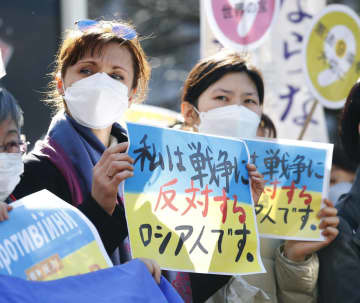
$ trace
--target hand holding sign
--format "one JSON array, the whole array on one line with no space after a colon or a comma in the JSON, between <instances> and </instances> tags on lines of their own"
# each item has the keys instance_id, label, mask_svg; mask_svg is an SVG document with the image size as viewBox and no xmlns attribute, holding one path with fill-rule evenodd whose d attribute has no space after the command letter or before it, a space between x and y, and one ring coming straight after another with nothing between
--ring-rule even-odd
<instances>
[{"instance_id":1,"label":"hand holding sign","mask_svg":"<svg viewBox=\"0 0 360 303\"><path fill-rule=\"evenodd\" d=\"M0 222L8 219L8 212L12 210L12 206L7 204L7 203L4 202L0 202Z\"/></svg>"},{"instance_id":2,"label":"hand holding sign","mask_svg":"<svg viewBox=\"0 0 360 303\"><path fill-rule=\"evenodd\" d=\"M257 204L264 189L265 182L264 180L264 176L259 172L254 164L247 164L248 173L251 181L251 188L253 199L255 204Z\"/></svg>"},{"instance_id":3,"label":"hand holding sign","mask_svg":"<svg viewBox=\"0 0 360 303\"><path fill-rule=\"evenodd\" d=\"M322 208L318 214L318 217L322 219L322 220L318 228L323 229L322 235L326 237L326 240L321 242L315 241L301 241L289 240L285 242L284 250L284 254L287 258L291 260L300 262L305 260L307 256L312 254L316 252L322 248L330 244L337 236L339 232L337 228L339 222L339 218L335 215L337 215L337 210L334 206L333 203L326 199L324 201L327 207Z\"/></svg>"},{"instance_id":4,"label":"hand holding sign","mask_svg":"<svg viewBox=\"0 0 360 303\"><path fill-rule=\"evenodd\" d=\"M103 154L98 163L94 166L93 173L92 196L99 204L103 209L111 215L115 209L119 184L124 180L132 176L133 176L133 165L132 167L133 160L126 152L128 144L127 142L123 142L107 149Z\"/></svg>"}]
</instances>

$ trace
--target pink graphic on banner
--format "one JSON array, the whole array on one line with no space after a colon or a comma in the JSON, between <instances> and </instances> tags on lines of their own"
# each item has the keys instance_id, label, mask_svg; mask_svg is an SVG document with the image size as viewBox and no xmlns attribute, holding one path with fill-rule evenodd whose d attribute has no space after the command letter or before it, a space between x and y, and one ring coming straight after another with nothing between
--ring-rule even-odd
<instances>
[{"instance_id":1,"label":"pink graphic on banner","mask_svg":"<svg viewBox=\"0 0 360 303\"><path fill-rule=\"evenodd\" d=\"M274 21L278 8L278 0L208 0L207 14L210 25L217 39L226 46L233 48L240 48L242 47L253 48L257 47L266 34L270 29Z\"/></svg>"}]
</instances>

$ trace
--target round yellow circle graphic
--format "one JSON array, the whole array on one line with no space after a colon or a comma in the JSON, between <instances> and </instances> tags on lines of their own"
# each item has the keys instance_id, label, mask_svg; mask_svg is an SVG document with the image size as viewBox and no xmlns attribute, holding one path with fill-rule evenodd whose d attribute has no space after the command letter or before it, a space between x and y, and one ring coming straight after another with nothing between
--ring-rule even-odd
<instances>
[{"instance_id":1,"label":"round yellow circle graphic","mask_svg":"<svg viewBox=\"0 0 360 303\"><path fill-rule=\"evenodd\" d=\"M308 36L308 39L305 45L305 58L306 76L313 93L320 102L327 107L332 108L341 108L351 88L360 76L360 20L354 11L343 5L329 5L314 23Z\"/></svg>"}]
</instances>

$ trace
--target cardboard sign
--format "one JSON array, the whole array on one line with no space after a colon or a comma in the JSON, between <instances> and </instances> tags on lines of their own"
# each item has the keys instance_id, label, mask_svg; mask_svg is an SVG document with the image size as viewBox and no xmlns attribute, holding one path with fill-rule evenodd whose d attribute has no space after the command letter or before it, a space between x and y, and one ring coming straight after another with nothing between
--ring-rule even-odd
<instances>
[{"instance_id":1,"label":"cardboard sign","mask_svg":"<svg viewBox=\"0 0 360 303\"><path fill-rule=\"evenodd\" d=\"M30 280L51 280L73 275L95 271L102 268L107 268L112 266L98 234L95 228L89 220L77 209L45 189L12 203L13 209L9 214L9 219L0 223L0 274L10 275Z\"/></svg>"},{"instance_id":2,"label":"cardboard sign","mask_svg":"<svg viewBox=\"0 0 360 303\"><path fill-rule=\"evenodd\" d=\"M264 272L259 253L259 244L254 207L249 185L249 181L246 165L250 159L246 145L243 141L206 136L187 132L128 123L128 132L130 140L129 154L134 160L134 176L125 181L125 204L132 253L132 257L145 257L155 259L163 268L184 271L190 271L206 273L241 274Z\"/></svg>"},{"instance_id":3,"label":"cardboard sign","mask_svg":"<svg viewBox=\"0 0 360 303\"><path fill-rule=\"evenodd\" d=\"M256 207L258 228L261 236L276 238L298 240L324 240L318 227L320 220L316 217L322 205L322 199L328 191L333 146L329 144L287 140L245 140L249 148L251 161L263 175L266 181L265 188Z\"/></svg>"}]
</instances>

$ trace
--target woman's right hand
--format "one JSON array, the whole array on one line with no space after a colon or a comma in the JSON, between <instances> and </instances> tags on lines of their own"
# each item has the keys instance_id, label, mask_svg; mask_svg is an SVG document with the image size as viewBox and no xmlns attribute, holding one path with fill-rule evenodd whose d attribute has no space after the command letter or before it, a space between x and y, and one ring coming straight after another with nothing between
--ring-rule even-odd
<instances>
[{"instance_id":1,"label":"woman's right hand","mask_svg":"<svg viewBox=\"0 0 360 303\"><path fill-rule=\"evenodd\" d=\"M133 163L134 161L126 152L128 146L128 142L124 142L116 145L105 150L102 156L93 169L92 196L97 202L108 214L112 215L116 205L117 201L118 185L124 180L132 176L133 176Z\"/></svg>"},{"instance_id":2,"label":"woman's right hand","mask_svg":"<svg viewBox=\"0 0 360 303\"><path fill-rule=\"evenodd\" d=\"M337 217L337 210L334 206L332 202L327 199L324 199L325 208L324 206L317 215L319 219L322 219L320 223L319 227L322 231L322 235L325 237L325 241L303 241L289 240L285 241L284 250L284 255L290 260L299 262L304 261L306 257L329 245L336 238L339 233L338 227L339 221L339 217Z\"/></svg>"},{"instance_id":3,"label":"woman's right hand","mask_svg":"<svg viewBox=\"0 0 360 303\"><path fill-rule=\"evenodd\" d=\"M12 210L13 207L4 202L0 202L0 222L8 219L8 212Z\"/></svg>"}]
</instances>

